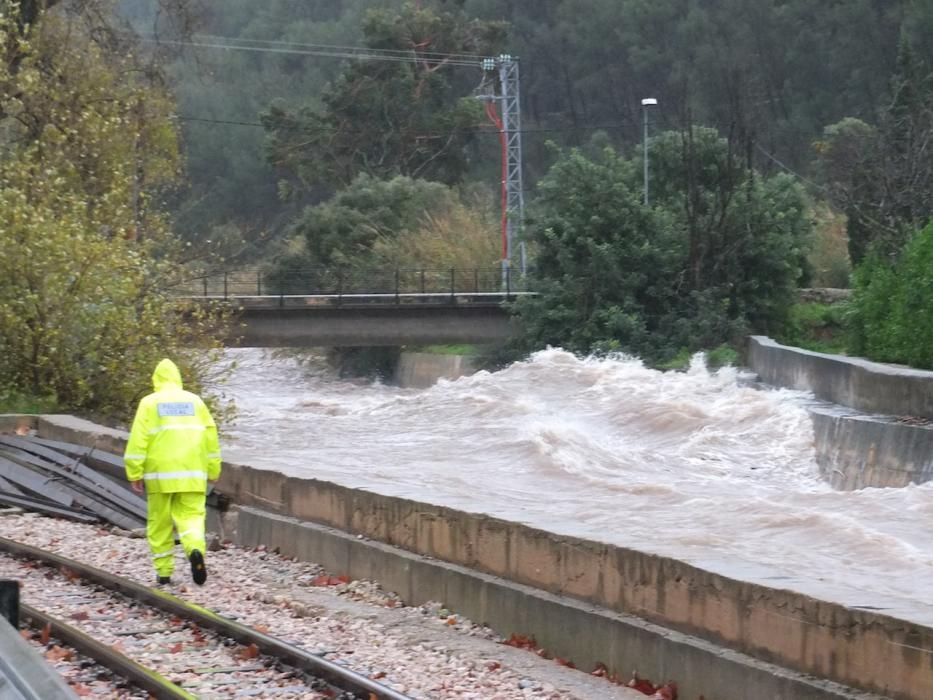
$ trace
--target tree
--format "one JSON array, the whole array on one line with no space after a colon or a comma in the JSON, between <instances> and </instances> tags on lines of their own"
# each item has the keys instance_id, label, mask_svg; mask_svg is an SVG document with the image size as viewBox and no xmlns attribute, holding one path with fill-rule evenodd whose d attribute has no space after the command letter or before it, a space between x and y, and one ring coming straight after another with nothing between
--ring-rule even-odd
<instances>
[{"instance_id":1,"label":"tree","mask_svg":"<svg viewBox=\"0 0 933 700\"><path fill-rule=\"evenodd\" d=\"M178 105L181 138L185 155L184 181L168 202L177 234L197 248L219 252L229 264L249 263L265 253L305 202L283 203L278 194L277 173L264 157L265 132L258 117L277 98L290 110L307 104L320 108L319 96L325 85L340 74L340 61L334 58L296 55L277 51L223 51L195 46L175 54L165 68ZM258 5L250 0L226 0L222 3L204 3L198 16L200 32L217 37L238 37L242 44L266 40L299 44L358 45L360 25L368 0L348 0L338 3L331 0L268 0ZM172 29L163 26L152 0L134 0L131 7L121 3L137 30L159 36ZM230 40L217 38L195 43L224 43Z\"/></svg>"},{"instance_id":2,"label":"tree","mask_svg":"<svg viewBox=\"0 0 933 700\"><path fill-rule=\"evenodd\" d=\"M825 128L823 139L816 143L819 164L833 201L848 217L849 249L853 264L859 264L873 247L882 257L895 258L914 231L924 226L933 213L933 74L927 64L916 57L909 42L905 38L900 45L896 72L891 82L891 99L880 113L877 128L851 118Z\"/></svg>"},{"instance_id":3,"label":"tree","mask_svg":"<svg viewBox=\"0 0 933 700\"><path fill-rule=\"evenodd\" d=\"M524 299L516 306L522 329L521 349L527 351L554 344L583 354L605 345L656 356L661 352L652 335L660 319L670 317L677 299L678 262L684 258L685 247L668 212L644 208L635 165L609 149L591 160L576 150L563 155L540 184L537 211L533 221L533 239L538 251L533 261L537 297Z\"/></svg>"},{"instance_id":4,"label":"tree","mask_svg":"<svg viewBox=\"0 0 933 700\"><path fill-rule=\"evenodd\" d=\"M276 257L272 264L271 282L284 290L305 289L312 280L319 285L338 285L337 275L360 275L361 279L370 278L376 271L401 262L396 254L402 240L420 234L432 219L449 219L461 206L456 193L443 184L399 176L389 180L379 180L367 175L360 175L349 187L339 192L329 201L305 209L291 230L284 252ZM418 261L413 260L404 264L410 266Z\"/></svg>"},{"instance_id":5,"label":"tree","mask_svg":"<svg viewBox=\"0 0 933 700\"><path fill-rule=\"evenodd\" d=\"M665 132L651 142L653 207L643 206L640 158L628 160L610 149L591 159L576 150L562 156L541 183L532 232L538 251L534 262L540 297L520 301L516 308L524 331L523 350L557 344L579 353L612 347L641 355L649 361L664 361L680 351L716 347L750 328L766 330L780 325L786 316L801 269L810 226L801 189L787 176L765 178L736 164L728 142L709 129L695 127L688 132Z\"/></svg>"},{"instance_id":6,"label":"tree","mask_svg":"<svg viewBox=\"0 0 933 700\"><path fill-rule=\"evenodd\" d=\"M177 356L195 387L202 378L208 357L191 355L189 348L212 346L202 315L194 312L190 323L182 323L169 292L178 275L177 254L152 196L159 186L171 183L177 171L177 147L168 98L139 81L129 61L105 52L76 27L54 15L45 14L24 32L9 17L0 21L0 44L15 48L18 61L0 65L3 106L3 149L0 155L0 382L10 391L52 398L59 408L123 416L132 410L133 397L146 387L156 361L167 354Z\"/></svg>"},{"instance_id":7,"label":"tree","mask_svg":"<svg viewBox=\"0 0 933 700\"><path fill-rule=\"evenodd\" d=\"M398 174L452 184L460 181L467 167L467 151L475 125L482 123L482 105L467 92L477 82L480 64L466 81L450 73L449 60L436 60L432 55L493 53L503 39L503 25L469 20L460 12L439 13L407 3L398 11L374 9L367 14L363 24L364 44L372 50L404 52L411 60L393 61L361 61L351 65L322 96L323 110L308 107L295 111L274 104L261 118L270 135L269 158L274 165L296 176L304 187L323 185L332 189L348 185L361 173L381 178Z\"/></svg>"},{"instance_id":8,"label":"tree","mask_svg":"<svg viewBox=\"0 0 933 700\"><path fill-rule=\"evenodd\" d=\"M780 325L793 298L793 291L806 270L805 254L811 229L801 188L786 173L764 178L746 167L741 153L736 151L734 144L710 128L694 127L680 132L664 132L650 142L651 161L656 183L652 189L655 205L675 213L687 241L686 284L693 294L710 294L728 304L727 317L734 320L743 319L762 331Z\"/></svg>"}]
</instances>

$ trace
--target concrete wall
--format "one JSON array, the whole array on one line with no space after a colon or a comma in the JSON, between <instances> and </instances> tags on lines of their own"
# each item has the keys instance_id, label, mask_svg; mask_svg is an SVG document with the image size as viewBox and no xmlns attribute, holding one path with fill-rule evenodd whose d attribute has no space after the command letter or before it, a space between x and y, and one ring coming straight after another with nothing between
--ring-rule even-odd
<instances>
[{"instance_id":1,"label":"concrete wall","mask_svg":"<svg viewBox=\"0 0 933 700\"><path fill-rule=\"evenodd\" d=\"M495 518L344 487L332 483L228 464L218 487L239 505L333 528L412 553L624 615L636 615L646 621L794 671L902 700L929 700L933 694L933 629L870 610L848 608L790 591L762 586L718 575L675 560L587 540L565 537ZM596 633L575 623L561 633L531 601L508 622L524 628L508 630L499 626L492 608L478 608L476 615L506 634L513 630L534 635L551 647L587 662L592 658L583 639ZM96 428L87 422L45 417L38 423L41 435L120 452L120 432ZM395 583L407 573L369 570L365 555L343 560L344 555L334 551L325 562L354 576L366 575ZM295 530L284 527L244 536L274 540L265 543L289 551L312 546L295 540ZM410 593L409 602L442 594L449 600L463 600L480 594L464 590L457 599L448 587L442 590L427 584L421 594ZM740 693L714 696L719 699L820 697L816 695ZM615 652L610 644L606 663L627 663L635 653ZM672 667L655 658L659 671L674 675ZM412 572L409 587L418 587L418 575ZM607 640L620 633L607 627Z\"/></svg>"},{"instance_id":2,"label":"concrete wall","mask_svg":"<svg viewBox=\"0 0 933 700\"><path fill-rule=\"evenodd\" d=\"M933 413L933 372L894 367L855 358L818 353L778 344L768 338L755 336L749 339L747 363L766 383L782 387L811 391L818 398L850 409L827 406L810 408L814 429L814 446L817 461L825 478L837 489L854 489L868 487L900 487L912 483L922 483L933 479L933 425L925 423ZM897 416L920 417L909 422L898 420Z\"/></svg>"},{"instance_id":3,"label":"concrete wall","mask_svg":"<svg viewBox=\"0 0 933 700\"><path fill-rule=\"evenodd\" d=\"M346 534L335 529L242 506L235 512L237 541L246 546L279 547L282 554L320 563L332 571L378 581L411 604L435 600L475 621L489 624L506 637L514 632L533 636L549 653L572 661L582 670L593 668L600 661L625 678L634 667L645 678L678 681L681 698L696 698L702 695L719 700L746 700L756 698L823 700L865 700L878 697L812 678L736 653L692 636L674 632L629 615L614 612L458 566L407 552L398 548Z\"/></svg>"},{"instance_id":4,"label":"concrete wall","mask_svg":"<svg viewBox=\"0 0 933 700\"><path fill-rule=\"evenodd\" d=\"M399 386L409 388L424 388L433 385L439 378L452 379L474 373L476 369L473 359L469 356L459 355L448 355L428 353L401 352L394 378Z\"/></svg>"},{"instance_id":5,"label":"concrete wall","mask_svg":"<svg viewBox=\"0 0 933 700\"><path fill-rule=\"evenodd\" d=\"M933 372L876 363L863 359L815 352L781 345L764 336L751 336L748 341L747 364L768 384L813 392L817 398L870 413L933 419Z\"/></svg>"},{"instance_id":6,"label":"concrete wall","mask_svg":"<svg viewBox=\"0 0 933 700\"><path fill-rule=\"evenodd\" d=\"M810 413L813 423L816 458L823 476L833 487L842 490L850 490L868 487L902 487L912 483L922 483L933 479L933 426L901 424L890 417L848 413L832 408L811 408Z\"/></svg>"}]
</instances>

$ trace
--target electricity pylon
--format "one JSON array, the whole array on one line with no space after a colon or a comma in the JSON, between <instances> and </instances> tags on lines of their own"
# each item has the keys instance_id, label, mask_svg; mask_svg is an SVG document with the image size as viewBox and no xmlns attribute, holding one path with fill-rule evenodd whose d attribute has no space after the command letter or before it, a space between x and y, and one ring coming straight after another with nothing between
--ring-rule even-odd
<instances>
[{"instance_id":1,"label":"electricity pylon","mask_svg":"<svg viewBox=\"0 0 933 700\"><path fill-rule=\"evenodd\" d=\"M485 74L476 97L485 101L487 114L499 129L502 154L501 198L502 202L502 266L504 283L509 279L515 240L519 240L519 261L521 274L526 273L526 259L524 242L521 238L524 208L523 196L519 66L518 59L505 53L497 57L483 59L482 66Z\"/></svg>"}]
</instances>

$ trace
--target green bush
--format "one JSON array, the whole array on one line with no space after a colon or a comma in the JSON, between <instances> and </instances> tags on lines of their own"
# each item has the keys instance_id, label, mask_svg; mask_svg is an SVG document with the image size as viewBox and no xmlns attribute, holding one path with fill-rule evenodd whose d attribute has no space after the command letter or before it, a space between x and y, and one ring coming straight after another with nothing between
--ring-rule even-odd
<instances>
[{"instance_id":1,"label":"green bush","mask_svg":"<svg viewBox=\"0 0 933 700\"><path fill-rule=\"evenodd\" d=\"M913 236L897 261L890 262L872 254L855 271L855 294L852 302L851 325L852 350L873 360L906 364L920 368L933 368L933 222L924 229Z\"/></svg>"},{"instance_id":2,"label":"green bush","mask_svg":"<svg viewBox=\"0 0 933 700\"><path fill-rule=\"evenodd\" d=\"M0 391L0 414L8 413L17 414L38 414L54 412L57 408L59 402L53 397L35 397L9 390Z\"/></svg>"},{"instance_id":3,"label":"green bush","mask_svg":"<svg viewBox=\"0 0 933 700\"><path fill-rule=\"evenodd\" d=\"M723 344L704 353L707 369L714 370L722 367L738 365L739 354L731 345ZM666 370L684 370L688 368L695 353L686 348L682 348L677 354L667 361L659 364L657 369Z\"/></svg>"},{"instance_id":4,"label":"green bush","mask_svg":"<svg viewBox=\"0 0 933 700\"><path fill-rule=\"evenodd\" d=\"M794 305L790 310L787 323L782 333L778 334L777 338L782 343L820 352L843 354L847 353L848 337L848 323L849 307L848 303L828 304L808 302Z\"/></svg>"}]
</instances>

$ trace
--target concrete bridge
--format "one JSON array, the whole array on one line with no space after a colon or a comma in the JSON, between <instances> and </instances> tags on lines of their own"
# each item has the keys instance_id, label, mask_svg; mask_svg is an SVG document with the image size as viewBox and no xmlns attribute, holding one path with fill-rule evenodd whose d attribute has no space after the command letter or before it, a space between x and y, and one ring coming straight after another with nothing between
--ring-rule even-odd
<instances>
[{"instance_id":1,"label":"concrete bridge","mask_svg":"<svg viewBox=\"0 0 933 700\"><path fill-rule=\"evenodd\" d=\"M506 305L529 293L524 289L525 277L514 283L511 274L500 269L464 270L393 269L354 276L334 270L316 269L295 272L286 277L266 275L256 270L226 271L196 278L180 296L199 302L224 302L237 308L237 324L228 342L247 347L361 347L444 344L493 344L507 339L515 330Z\"/></svg>"},{"instance_id":2,"label":"concrete bridge","mask_svg":"<svg viewBox=\"0 0 933 700\"><path fill-rule=\"evenodd\" d=\"M462 295L455 294L415 299L392 295L343 295L338 299L335 295L256 297L243 297L225 300L236 307L236 323L229 339L230 344L245 347L360 347L447 344L482 344L502 342L513 333L513 322L506 308L505 295L490 294L477 298L476 294Z\"/></svg>"}]
</instances>

